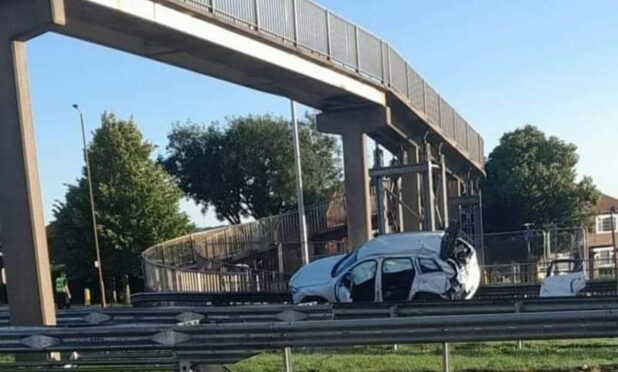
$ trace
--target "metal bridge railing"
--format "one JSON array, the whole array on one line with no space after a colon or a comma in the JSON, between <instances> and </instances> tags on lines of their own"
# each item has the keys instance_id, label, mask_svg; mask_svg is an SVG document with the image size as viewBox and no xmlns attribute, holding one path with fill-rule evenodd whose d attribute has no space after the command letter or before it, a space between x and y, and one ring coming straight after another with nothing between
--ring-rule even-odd
<instances>
[{"instance_id":1,"label":"metal bridge railing","mask_svg":"<svg viewBox=\"0 0 618 372\"><path fill-rule=\"evenodd\" d=\"M298 212L290 212L243 224L226 226L184 236L159 244L148 249L142 255L146 289L153 291L187 291L238 292L247 291L268 292L287 291L287 281L285 275L278 272L261 270L225 263L241 256L272 249L275 245L280 244L286 249L298 242ZM326 230L344 225L346 213L343 198L338 198L329 202L312 206L305 210L309 236ZM345 251L338 246L334 248L337 253ZM325 245L325 242L312 242L318 245Z\"/></svg>"},{"instance_id":2,"label":"metal bridge railing","mask_svg":"<svg viewBox=\"0 0 618 372\"><path fill-rule=\"evenodd\" d=\"M443 135L451 140L453 144L481 166L484 162L484 143L480 135L445 102L427 82L423 80L389 44L356 25L309 0L157 0L162 3L179 4L198 13L207 14L240 28L249 28L274 40L311 53L317 58L329 61L334 65L356 74L364 79L391 89L420 113Z\"/></svg>"}]
</instances>

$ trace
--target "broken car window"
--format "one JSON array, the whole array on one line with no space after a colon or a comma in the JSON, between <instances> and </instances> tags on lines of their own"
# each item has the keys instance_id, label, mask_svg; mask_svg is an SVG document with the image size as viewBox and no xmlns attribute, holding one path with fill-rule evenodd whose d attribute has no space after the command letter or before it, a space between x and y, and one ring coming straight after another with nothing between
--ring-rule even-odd
<instances>
[{"instance_id":1,"label":"broken car window","mask_svg":"<svg viewBox=\"0 0 618 372\"><path fill-rule=\"evenodd\" d=\"M375 281L377 265L376 261L371 260L362 263L358 265L351 270L349 279L351 287L350 292L350 297L353 302L371 302L375 301Z\"/></svg>"},{"instance_id":2,"label":"broken car window","mask_svg":"<svg viewBox=\"0 0 618 372\"><path fill-rule=\"evenodd\" d=\"M414 277L414 272L411 259L387 259L383 261L382 270L382 295L383 301L403 301L408 299Z\"/></svg>"}]
</instances>

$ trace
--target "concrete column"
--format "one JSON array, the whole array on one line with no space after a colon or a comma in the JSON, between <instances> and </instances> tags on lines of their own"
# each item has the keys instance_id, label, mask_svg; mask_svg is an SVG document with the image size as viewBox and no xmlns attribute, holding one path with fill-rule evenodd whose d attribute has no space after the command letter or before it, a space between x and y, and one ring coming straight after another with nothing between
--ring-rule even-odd
<instances>
[{"instance_id":1,"label":"concrete column","mask_svg":"<svg viewBox=\"0 0 618 372\"><path fill-rule=\"evenodd\" d=\"M431 148L431 144L427 143L426 142L425 147L424 161L427 166L427 171L423 175L423 191L424 195L423 216L423 226L426 231L436 231L435 198L433 176L433 169Z\"/></svg>"},{"instance_id":2,"label":"concrete column","mask_svg":"<svg viewBox=\"0 0 618 372\"><path fill-rule=\"evenodd\" d=\"M317 126L319 131L342 135L345 181L345 193L347 213L347 224L349 244L354 249L370 239L372 234L370 193L365 141L368 134L390 124L390 111L387 107L379 106L367 106L341 111L325 112L317 116Z\"/></svg>"},{"instance_id":3,"label":"concrete column","mask_svg":"<svg viewBox=\"0 0 618 372\"><path fill-rule=\"evenodd\" d=\"M0 238L2 239L11 321L13 325L55 325L55 314L45 228L39 185L34 137L25 59L25 42L13 41L8 37L0 37L0 76L2 80L0 87Z\"/></svg>"},{"instance_id":4,"label":"concrete column","mask_svg":"<svg viewBox=\"0 0 618 372\"><path fill-rule=\"evenodd\" d=\"M411 211L407 208L403 208L402 212L403 220L403 231L422 231L421 191L421 173L408 173L401 176L402 194L402 200L405 205L411 209ZM418 147L412 147L406 150L407 156L407 164L420 164L420 151Z\"/></svg>"},{"instance_id":5,"label":"concrete column","mask_svg":"<svg viewBox=\"0 0 618 372\"><path fill-rule=\"evenodd\" d=\"M371 239L371 207L368 170L366 160L366 146L365 142L366 136L359 131L355 131L342 136L345 180L344 178L347 219L348 239L352 248L357 248L365 242Z\"/></svg>"}]
</instances>

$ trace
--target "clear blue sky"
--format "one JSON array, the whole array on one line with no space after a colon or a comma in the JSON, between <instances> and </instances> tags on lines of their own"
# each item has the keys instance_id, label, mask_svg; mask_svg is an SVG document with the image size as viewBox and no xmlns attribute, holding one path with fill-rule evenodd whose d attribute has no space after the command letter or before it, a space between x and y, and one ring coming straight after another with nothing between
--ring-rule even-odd
<instances>
[{"instance_id":1,"label":"clear blue sky","mask_svg":"<svg viewBox=\"0 0 618 372\"><path fill-rule=\"evenodd\" d=\"M437 91L480 132L486 141L486 154L494 147L502 133L528 123L577 145L581 159L578 170L582 174L591 176L602 191L618 197L618 132L618 2L613 0L578 1L574 0L469 0L465 1L391 0L322 0L320 3L390 42ZM165 147L167 134L173 122L191 119L200 123L221 120L227 115L270 113L288 115L288 103L285 99L254 91L141 58L49 33L29 43L28 49L30 80L34 111L39 164L46 220L50 222L54 201L63 199L67 183L74 183L82 167L81 146L77 117L71 107L71 103L79 103L85 113L88 126L93 129L102 110L110 110L122 117L133 115L147 139L161 148ZM185 202L183 207L198 225L219 224L211 215L201 216L198 209Z\"/></svg>"}]
</instances>

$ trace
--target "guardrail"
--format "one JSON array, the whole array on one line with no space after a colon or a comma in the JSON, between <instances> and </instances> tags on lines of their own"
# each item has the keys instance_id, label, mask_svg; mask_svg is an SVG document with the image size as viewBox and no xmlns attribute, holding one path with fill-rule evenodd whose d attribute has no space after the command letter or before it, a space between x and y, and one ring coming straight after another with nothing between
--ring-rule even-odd
<instances>
[{"instance_id":1,"label":"guardrail","mask_svg":"<svg viewBox=\"0 0 618 372\"><path fill-rule=\"evenodd\" d=\"M618 336L618 309L563 311L525 313L422 316L417 317L308 321L220 324L209 324L190 326L135 325L76 328L48 327L0 327L0 353L11 353L93 351L172 350L179 354L207 350L213 353L225 353L234 350L249 350L253 352L280 349L284 347L331 347L365 345L449 342L474 342L518 340L610 337Z\"/></svg>"},{"instance_id":2,"label":"guardrail","mask_svg":"<svg viewBox=\"0 0 618 372\"><path fill-rule=\"evenodd\" d=\"M602 298L443 302L423 303L361 304L297 306L289 305L124 309L107 309L87 313L81 310L60 312L59 327L0 327L0 353L80 352L78 360L1 364L0 369L18 370L57 369L93 367L99 370L145 370L170 370L190 371L194 364L217 364L232 363L262 352L289 347L326 347L439 342L443 343L605 337L618 336L618 297ZM444 358L448 359L448 347L444 347Z\"/></svg>"},{"instance_id":3,"label":"guardrail","mask_svg":"<svg viewBox=\"0 0 618 372\"><path fill-rule=\"evenodd\" d=\"M308 52L313 56L375 84L379 84L395 93L418 112L442 135L452 141L453 145L466 154L482 168L484 161L484 143L480 135L411 67L391 45L373 35L359 26L348 21L325 8L309 0L156 0L163 3L180 5L199 14L207 14L239 28L247 28L274 41Z\"/></svg>"},{"instance_id":4,"label":"guardrail","mask_svg":"<svg viewBox=\"0 0 618 372\"><path fill-rule=\"evenodd\" d=\"M194 303L189 306L154 307L103 309L84 309L58 312L58 327L81 327L111 325L142 324L172 325L185 324L241 323L324 320L339 319L355 319L455 315L489 314L494 313L518 313L618 309L618 297L573 298L484 300L424 302L333 304L304 305L274 304L227 306L207 306ZM3 311L0 315L0 326L9 325L9 314ZM167 303L168 298L150 298L152 306Z\"/></svg>"},{"instance_id":5,"label":"guardrail","mask_svg":"<svg viewBox=\"0 0 618 372\"><path fill-rule=\"evenodd\" d=\"M266 322L312 320L328 320L334 317L331 305L304 306L275 304L264 304L249 306L221 306L161 307L89 309L84 309L61 311L57 313L58 327L82 327L106 325L145 324L166 324L170 325L185 324L237 323L250 322ZM1 312L0 317L0 326L9 326L9 312Z\"/></svg>"}]
</instances>

